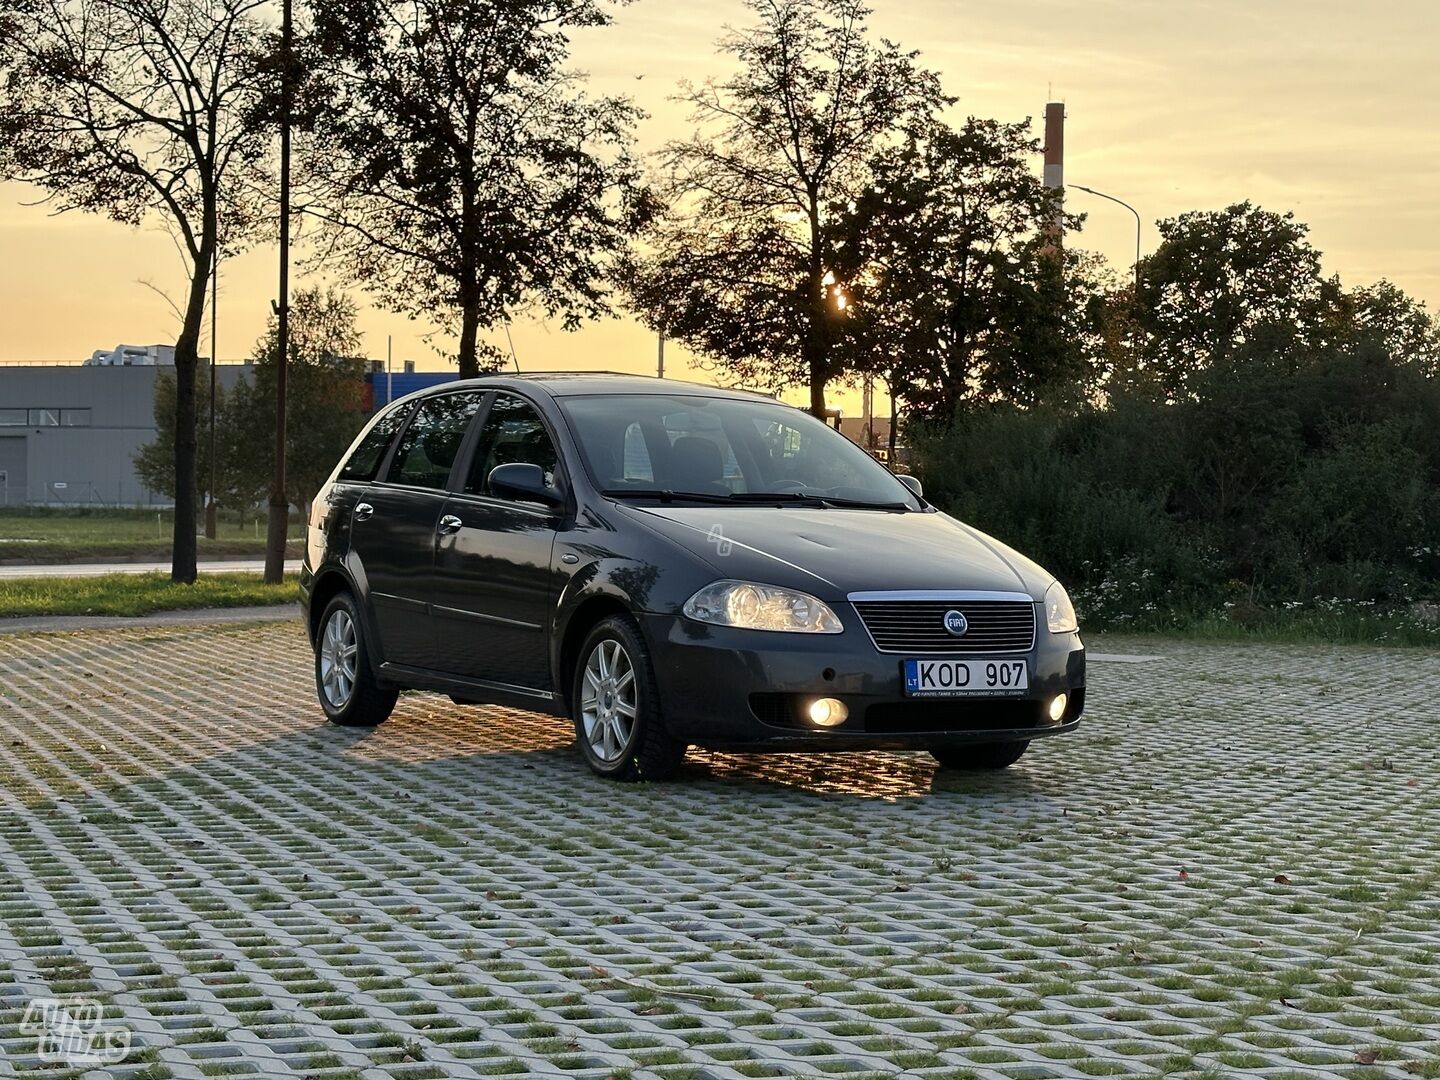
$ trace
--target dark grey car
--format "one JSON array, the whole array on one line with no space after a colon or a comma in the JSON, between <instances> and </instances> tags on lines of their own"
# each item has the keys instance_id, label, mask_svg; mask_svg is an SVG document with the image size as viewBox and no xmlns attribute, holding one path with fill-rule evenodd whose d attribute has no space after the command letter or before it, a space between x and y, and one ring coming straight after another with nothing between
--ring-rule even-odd
<instances>
[{"instance_id":1,"label":"dark grey car","mask_svg":"<svg viewBox=\"0 0 1440 1080\"><path fill-rule=\"evenodd\" d=\"M1073 730L1085 705L1084 651L1069 598L1053 577L1016 551L929 506L912 478L895 476L834 430L806 414L764 396L634 376L583 373L489 378L453 383L400 400L374 418L315 499L301 581L321 705L337 724L373 725L387 718L402 687L441 691L460 703L502 703L569 717L586 760L598 774L624 779L664 777L676 770L688 745L751 750L927 749L946 767L999 768L1016 761L1033 738Z\"/></svg>"}]
</instances>

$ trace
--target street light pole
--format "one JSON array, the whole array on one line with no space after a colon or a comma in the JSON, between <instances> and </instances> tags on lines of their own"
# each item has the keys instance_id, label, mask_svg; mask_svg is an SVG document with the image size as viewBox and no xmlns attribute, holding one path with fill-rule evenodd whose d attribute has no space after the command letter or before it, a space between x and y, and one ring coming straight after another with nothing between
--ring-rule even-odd
<instances>
[{"instance_id":1,"label":"street light pole","mask_svg":"<svg viewBox=\"0 0 1440 1080\"><path fill-rule=\"evenodd\" d=\"M217 473L216 442L217 366L218 361L217 338L218 272L219 250L218 243L212 260L210 317L211 323L209 426L209 453L210 461L209 498L205 516L205 534L208 539L215 540L218 534L216 491Z\"/></svg>"},{"instance_id":2,"label":"street light pole","mask_svg":"<svg viewBox=\"0 0 1440 1080\"><path fill-rule=\"evenodd\" d=\"M282 0L282 57L280 117L280 213L279 300L275 307L277 319L277 343L274 468L269 503L264 579L266 583L278 584L282 581L288 534L288 502L286 476L286 437L288 337L288 318L291 118L293 93L292 80L293 27L292 0Z\"/></svg>"},{"instance_id":3,"label":"street light pole","mask_svg":"<svg viewBox=\"0 0 1440 1080\"><path fill-rule=\"evenodd\" d=\"M1136 247L1134 269L1134 278L1136 295L1138 300L1140 281L1142 222L1140 214L1130 204L1119 198L1083 185L1074 184L1068 185L1077 189L1118 204L1130 211L1135 218L1136 224Z\"/></svg>"}]
</instances>

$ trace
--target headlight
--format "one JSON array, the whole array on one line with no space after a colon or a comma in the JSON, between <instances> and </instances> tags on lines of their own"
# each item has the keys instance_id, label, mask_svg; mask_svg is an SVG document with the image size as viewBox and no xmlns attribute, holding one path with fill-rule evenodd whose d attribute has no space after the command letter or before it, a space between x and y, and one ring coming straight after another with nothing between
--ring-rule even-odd
<instances>
[{"instance_id":1,"label":"headlight","mask_svg":"<svg viewBox=\"0 0 1440 1080\"><path fill-rule=\"evenodd\" d=\"M742 581L722 580L706 586L695 593L683 606L684 615L701 622L753 629L791 632L829 634L841 633L843 628L837 616L826 604L808 594L768 585Z\"/></svg>"},{"instance_id":2,"label":"headlight","mask_svg":"<svg viewBox=\"0 0 1440 1080\"><path fill-rule=\"evenodd\" d=\"M1046 618L1049 631L1056 634L1076 632L1078 628L1078 621L1074 608L1066 591L1057 580L1047 590L1045 597Z\"/></svg>"}]
</instances>

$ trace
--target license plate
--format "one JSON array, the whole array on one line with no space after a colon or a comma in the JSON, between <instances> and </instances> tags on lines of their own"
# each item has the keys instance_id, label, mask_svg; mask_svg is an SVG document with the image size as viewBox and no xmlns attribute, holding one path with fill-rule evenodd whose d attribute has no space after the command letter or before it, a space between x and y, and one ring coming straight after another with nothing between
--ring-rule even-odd
<instances>
[{"instance_id":1,"label":"license plate","mask_svg":"<svg viewBox=\"0 0 1440 1080\"><path fill-rule=\"evenodd\" d=\"M989 660L909 659L904 661L905 695L915 697L1001 696L1021 693L1028 689L1028 661L1008 659Z\"/></svg>"}]
</instances>

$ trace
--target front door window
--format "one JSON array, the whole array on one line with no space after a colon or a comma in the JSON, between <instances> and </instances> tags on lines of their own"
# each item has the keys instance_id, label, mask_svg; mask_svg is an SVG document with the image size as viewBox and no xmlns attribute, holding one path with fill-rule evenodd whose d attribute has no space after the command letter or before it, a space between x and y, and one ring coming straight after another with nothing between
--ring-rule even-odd
<instances>
[{"instance_id":1,"label":"front door window","mask_svg":"<svg viewBox=\"0 0 1440 1080\"><path fill-rule=\"evenodd\" d=\"M531 404L513 395L499 393L491 405L478 439L465 489L471 494L490 495L489 474L499 465L518 462L539 465L544 471L547 484L554 484L558 458L553 442L542 420Z\"/></svg>"}]
</instances>

